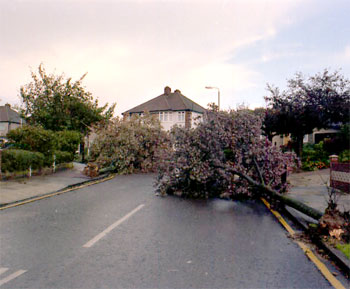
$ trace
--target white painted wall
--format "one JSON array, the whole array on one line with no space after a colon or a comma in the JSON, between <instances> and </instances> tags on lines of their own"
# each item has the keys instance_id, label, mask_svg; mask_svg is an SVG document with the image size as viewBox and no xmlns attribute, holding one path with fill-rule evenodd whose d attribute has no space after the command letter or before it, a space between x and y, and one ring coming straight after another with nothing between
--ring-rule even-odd
<instances>
[{"instance_id":1,"label":"white painted wall","mask_svg":"<svg viewBox=\"0 0 350 289\"><path fill-rule=\"evenodd\" d=\"M165 112L159 113L159 119L164 130L168 131L170 130L172 126L177 125L183 127L185 126L185 111L175 111L172 112L168 111L170 112ZM191 120L192 124L191 124L194 129L197 125L198 121L202 121L202 114L196 113L197 112L192 112L192 118ZM199 117L197 116L201 116L201 120L196 120L195 118Z\"/></svg>"}]
</instances>

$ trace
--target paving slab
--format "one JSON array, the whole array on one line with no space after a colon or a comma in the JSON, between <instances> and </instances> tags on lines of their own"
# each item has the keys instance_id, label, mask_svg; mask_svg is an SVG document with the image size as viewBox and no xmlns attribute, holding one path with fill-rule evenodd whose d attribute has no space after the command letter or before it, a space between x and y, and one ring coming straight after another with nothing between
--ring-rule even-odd
<instances>
[{"instance_id":1,"label":"paving slab","mask_svg":"<svg viewBox=\"0 0 350 289\"><path fill-rule=\"evenodd\" d=\"M329 198L329 192L328 190L330 174L330 170L328 169L321 170L309 172L293 173L288 176L288 180L291 184L291 188L287 194L287 195L304 203L309 206L318 210L324 212L327 207L327 202ZM350 210L350 194L342 193L337 193L338 203L338 207L340 211Z\"/></svg>"},{"instance_id":2,"label":"paving slab","mask_svg":"<svg viewBox=\"0 0 350 289\"><path fill-rule=\"evenodd\" d=\"M30 178L23 178L11 180L3 181L0 182L0 206L6 204L15 202L33 197L42 195L62 189L70 185L73 185L91 179L81 173L85 165L78 163L73 163L73 168L71 169L59 171L55 173L50 175L40 176L34 176Z\"/></svg>"}]
</instances>

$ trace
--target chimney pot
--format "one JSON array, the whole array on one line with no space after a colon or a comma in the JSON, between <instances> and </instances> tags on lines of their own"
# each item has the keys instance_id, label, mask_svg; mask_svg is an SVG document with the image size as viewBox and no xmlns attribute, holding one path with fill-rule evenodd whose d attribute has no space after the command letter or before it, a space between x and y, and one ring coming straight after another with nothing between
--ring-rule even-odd
<instances>
[{"instance_id":1,"label":"chimney pot","mask_svg":"<svg viewBox=\"0 0 350 289\"><path fill-rule=\"evenodd\" d=\"M168 86L167 85L164 89L164 94L169 95L171 92L171 88Z\"/></svg>"}]
</instances>

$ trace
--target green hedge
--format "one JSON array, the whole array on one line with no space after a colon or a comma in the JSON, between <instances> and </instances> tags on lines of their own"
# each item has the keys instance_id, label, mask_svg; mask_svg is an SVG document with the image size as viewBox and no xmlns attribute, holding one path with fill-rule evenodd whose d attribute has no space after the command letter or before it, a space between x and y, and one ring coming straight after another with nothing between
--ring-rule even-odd
<instances>
[{"instance_id":1,"label":"green hedge","mask_svg":"<svg viewBox=\"0 0 350 289\"><path fill-rule=\"evenodd\" d=\"M21 149L32 151L40 152L44 154L48 159L46 163L52 163L50 156L56 151L65 151L74 154L77 149L81 139L81 133L74 131L64 131L54 132L50 130L46 130L40 127L36 127L27 125L26 126L20 127L10 131L7 136L16 148Z\"/></svg>"},{"instance_id":2,"label":"green hedge","mask_svg":"<svg viewBox=\"0 0 350 289\"><path fill-rule=\"evenodd\" d=\"M56 164L58 164L72 162L74 159L74 155L72 153L65 151L55 151L56 161L55 160Z\"/></svg>"},{"instance_id":3,"label":"green hedge","mask_svg":"<svg viewBox=\"0 0 350 289\"><path fill-rule=\"evenodd\" d=\"M39 169L43 167L45 158L43 154L38 152L34 152L18 149L9 149L7 150L3 150L2 153L1 168L2 172L6 172L23 171L27 170L31 166L32 169Z\"/></svg>"}]
</instances>

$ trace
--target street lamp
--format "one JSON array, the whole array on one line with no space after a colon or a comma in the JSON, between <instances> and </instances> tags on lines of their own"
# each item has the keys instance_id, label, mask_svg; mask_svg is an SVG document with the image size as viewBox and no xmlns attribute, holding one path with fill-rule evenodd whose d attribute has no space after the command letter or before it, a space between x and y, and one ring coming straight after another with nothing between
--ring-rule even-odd
<instances>
[{"instance_id":1,"label":"street lamp","mask_svg":"<svg viewBox=\"0 0 350 289\"><path fill-rule=\"evenodd\" d=\"M209 89L217 89L218 93L218 110L220 110L220 91L218 87L207 86L204 88Z\"/></svg>"}]
</instances>

